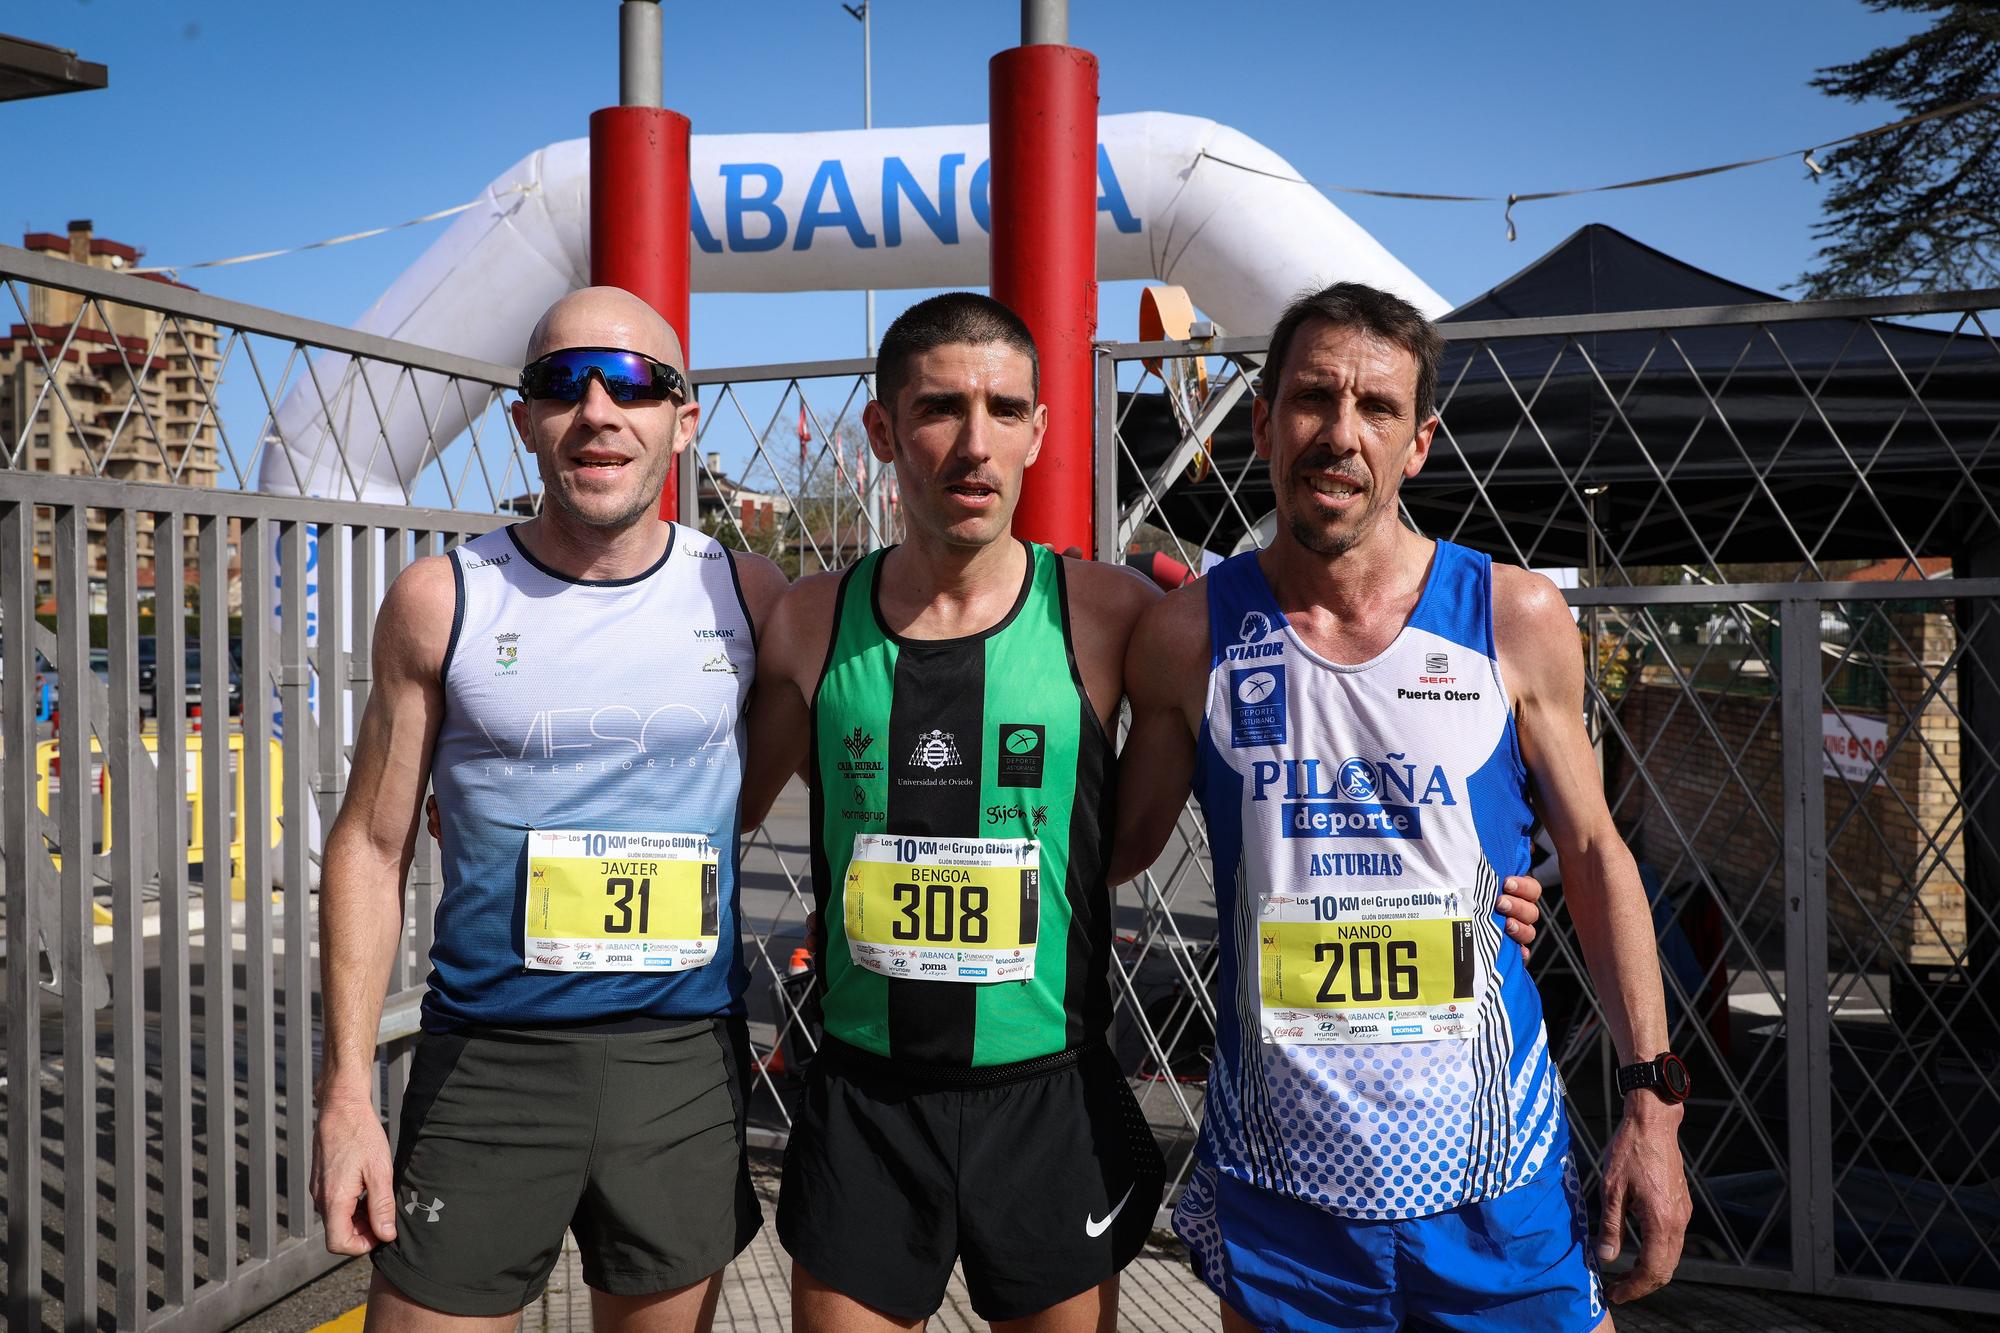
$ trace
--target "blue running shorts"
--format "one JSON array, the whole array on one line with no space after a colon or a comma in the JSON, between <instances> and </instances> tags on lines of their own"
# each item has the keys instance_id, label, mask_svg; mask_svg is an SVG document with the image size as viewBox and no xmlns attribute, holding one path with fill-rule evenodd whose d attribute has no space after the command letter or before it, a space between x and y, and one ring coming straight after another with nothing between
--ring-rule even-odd
<instances>
[{"instance_id":1,"label":"blue running shorts","mask_svg":"<svg viewBox=\"0 0 2000 1333\"><path fill-rule=\"evenodd\" d=\"M1546 1330L1550 1333L1587 1333L1606 1316L1574 1165L1566 1153L1560 1165L1499 1197L1413 1220L1352 1220L1235 1179L1199 1162L1172 1218L1175 1232L1188 1244L1196 1272L1229 1306L1266 1333L1328 1329L1394 1332L1405 1325L1460 1330Z\"/></svg>"}]
</instances>

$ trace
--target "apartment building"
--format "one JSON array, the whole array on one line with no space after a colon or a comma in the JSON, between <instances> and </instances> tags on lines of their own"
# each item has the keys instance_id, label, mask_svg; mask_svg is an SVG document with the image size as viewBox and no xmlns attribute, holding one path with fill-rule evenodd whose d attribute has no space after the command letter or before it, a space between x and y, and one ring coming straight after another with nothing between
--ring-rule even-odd
<instances>
[{"instance_id":1,"label":"apartment building","mask_svg":"<svg viewBox=\"0 0 2000 1333\"><path fill-rule=\"evenodd\" d=\"M10 298L0 312L0 463L59 473L213 488L218 474L215 394L219 385L219 350L215 326L138 307L102 302L56 289L24 285L27 321ZM102 269L119 270L135 267L142 252L132 245L96 236L89 220L70 221L66 234L31 232L23 237L22 248ZM38 515L34 542L38 604L54 591L53 526L47 515ZM102 580L105 556L102 517L92 515L88 556L91 581ZM142 527L139 542L142 584L152 584L153 532ZM190 519L182 535L184 566L193 569L195 525Z\"/></svg>"}]
</instances>

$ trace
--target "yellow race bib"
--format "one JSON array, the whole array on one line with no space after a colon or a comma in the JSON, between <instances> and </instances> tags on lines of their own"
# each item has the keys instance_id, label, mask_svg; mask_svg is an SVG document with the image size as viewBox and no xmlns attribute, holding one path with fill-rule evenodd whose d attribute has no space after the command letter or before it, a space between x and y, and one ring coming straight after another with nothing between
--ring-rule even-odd
<instances>
[{"instance_id":1,"label":"yellow race bib","mask_svg":"<svg viewBox=\"0 0 2000 1333\"><path fill-rule=\"evenodd\" d=\"M720 927L719 852L703 834L578 830L533 830L529 832L522 949L528 971L595 972L685 971L705 966L718 952Z\"/></svg>"},{"instance_id":2,"label":"yellow race bib","mask_svg":"<svg viewBox=\"0 0 2000 1333\"><path fill-rule=\"evenodd\" d=\"M1407 903L1372 904L1342 912L1330 897L1272 895L1259 922L1259 979L1264 1039L1278 1044L1329 1044L1410 1042L1470 1037L1489 968L1479 946L1479 921L1461 915L1396 915ZM1420 894L1418 898L1445 901L1446 895Z\"/></svg>"},{"instance_id":3,"label":"yellow race bib","mask_svg":"<svg viewBox=\"0 0 2000 1333\"><path fill-rule=\"evenodd\" d=\"M931 838L857 834L844 886L843 919L851 959L859 966L887 977L969 983L1032 979L1039 918L1040 844L1030 839Z\"/></svg>"}]
</instances>

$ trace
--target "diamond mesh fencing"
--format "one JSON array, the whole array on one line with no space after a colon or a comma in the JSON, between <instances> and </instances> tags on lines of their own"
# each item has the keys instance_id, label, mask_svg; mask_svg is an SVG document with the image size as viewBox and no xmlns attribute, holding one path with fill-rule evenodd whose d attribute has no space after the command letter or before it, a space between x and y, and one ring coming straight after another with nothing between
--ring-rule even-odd
<instances>
[{"instance_id":1,"label":"diamond mesh fencing","mask_svg":"<svg viewBox=\"0 0 2000 1333\"><path fill-rule=\"evenodd\" d=\"M254 490L485 513L531 511L539 481L497 393L513 385L518 371L211 298L163 280L147 281L0 246L0 430L0 467L58 474L209 489Z\"/></svg>"}]
</instances>

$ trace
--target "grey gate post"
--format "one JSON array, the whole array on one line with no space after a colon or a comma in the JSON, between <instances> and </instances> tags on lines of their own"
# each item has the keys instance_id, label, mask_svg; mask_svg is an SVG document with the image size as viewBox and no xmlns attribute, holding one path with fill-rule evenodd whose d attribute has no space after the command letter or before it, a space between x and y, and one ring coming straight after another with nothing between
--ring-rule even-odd
<instances>
[{"instance_id":1,"label":"grey gate post","mask_svg":"<svg viewBox=\"0 0 2000 1333\"><path fill-rule=\"evenodd\" d=\"M1968 979L1973 999L1983 1004L1986 1014L2000 1014L2000 968L1990 963L2000 945L2000 684L2000 604L1987 603L1988 612L1982 625L1977 600L1958 606L1959 633L1964 637L1956 673L1961 726L1959 789L1965 795L1964 860L1967 907L1962 972ZM1952 559L1954 578L2000 578L2000 534L1987 525L1962 544Z\"/></svg>"},{"instance_id":2,"label":"grey gate post","mask_svg":"<svg viewBox=\"0 0 2000 1333\"><path fill-rule=\"evenodd\" d=\"M1826 1291L1835 1273L1834 1220L1831 1150L1831 1093L1827 1075L1830 1038L1825 810L1822 725L1821 604L1816 598L1792 596L1779 602L1782 740L1785 957L1785 1045L1788 1104L1787 1137L1793 1282L1801 1289Z\"/></svg>"}]
</instances>

